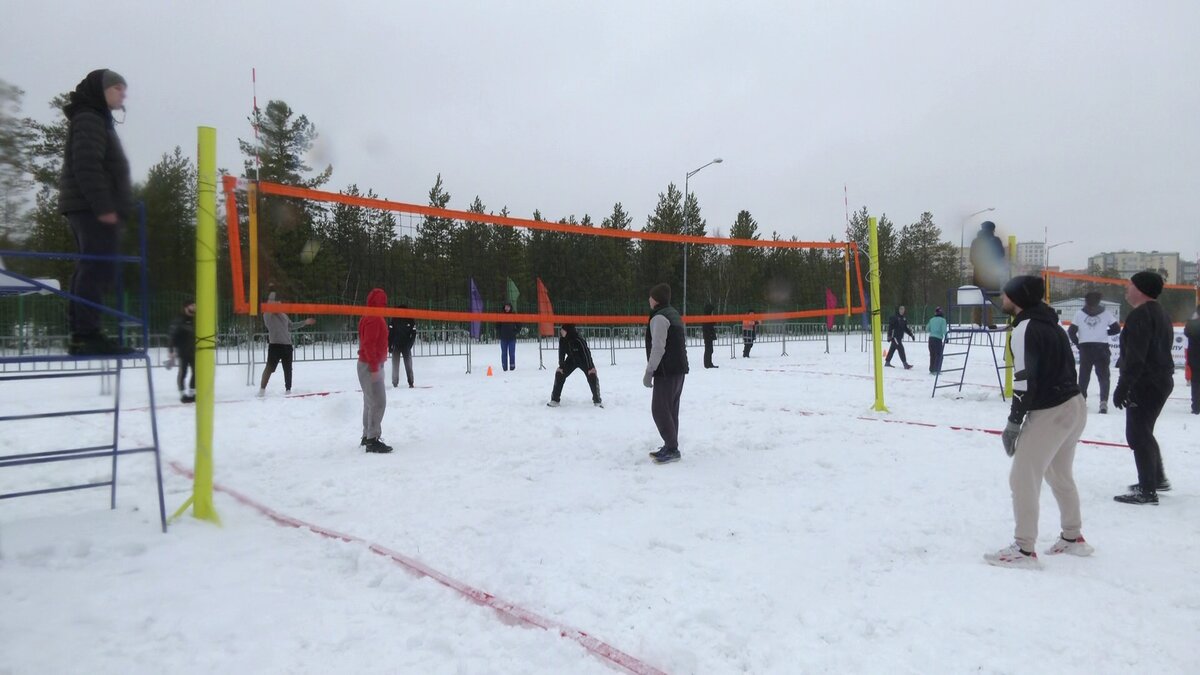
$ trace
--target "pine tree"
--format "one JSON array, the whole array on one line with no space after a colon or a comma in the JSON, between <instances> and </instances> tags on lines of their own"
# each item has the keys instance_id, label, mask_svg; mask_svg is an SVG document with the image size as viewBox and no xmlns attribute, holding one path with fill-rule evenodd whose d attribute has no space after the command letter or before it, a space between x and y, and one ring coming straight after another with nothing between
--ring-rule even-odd
<instances>
[{"instance_id":1,"label":"pine tree","mask_svg":"<svg viewBox=\"0 0 1200 675\"><path fill-rule=\"evenodd\" d=\"M19 88L0 79L0 237L13 241L28 237L30 226L27 206L34 182L30 169L30 152L34 137L31 129L20 117L24 92Z\"/></svg>"},{"instance_id":2,"label":"pine tree","mask_svg":"<svg viewBox=\"0 0 1200 675\"><path fill-rule=\"evenodd\" d=\"M135 187L134 199L144 202L146 211L149 276L152 287L158 291L175 291L190 294L194 293L195 273L195 240L196 168L177 145L171 154L163 154L159 162L150 168L146 182Z\"/></svg>"}]
</instances>

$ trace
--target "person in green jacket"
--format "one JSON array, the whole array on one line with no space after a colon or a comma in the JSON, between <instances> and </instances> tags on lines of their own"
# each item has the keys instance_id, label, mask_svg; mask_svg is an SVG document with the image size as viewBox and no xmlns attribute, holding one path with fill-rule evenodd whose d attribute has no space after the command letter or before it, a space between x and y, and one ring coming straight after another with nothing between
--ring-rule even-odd
<instances>
[{"instance_id":1,"label":"person in green jacket","mask_svg":"<svg viewBox=\"0 0 1200 675\"><path fill-rule=\"evenodd\" d=\"M937 373L941 371L944 344L948 331L948 323L944 317L942 308L938 306L935 310L935 316L931 318L927 326L927 330L929 335L928 342L930 358L929 373Z\"/></svg>"}]
</instances>

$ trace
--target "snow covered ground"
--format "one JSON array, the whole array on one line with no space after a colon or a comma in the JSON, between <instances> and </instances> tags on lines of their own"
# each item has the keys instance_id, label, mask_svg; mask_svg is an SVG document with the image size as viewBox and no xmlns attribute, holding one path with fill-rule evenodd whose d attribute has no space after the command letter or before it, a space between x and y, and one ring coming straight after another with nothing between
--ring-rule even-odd
<instances>
[{"instance_id":1,"label":"snow covered ground","mask_svg":"<svg viewBox=\"0 0 1200 675\"><path fill-rule=\"evenodd\" d=\"M1157 428L1173 489L1158 507L1132 507L1111 501L1136 475L1128 449L1081 444L1075 466L1093 558L1045 557L1042 572L989 568L980 556L1012 542L1007 457L996 435L948 427L1002 428L1006 414L988 358L976 350L964 390L931 396L923 345L910 346L914 370L886 369L888 413L874 413L868 356L834 339L827 355L823 343L758 345L749 361L718 352L719 370L704 370L695 349L681 407L683 462L654 467L646 454L658 446L638 351L596 354L606 409L592 408L582 374L568 380L560 409L546 408L553 375L538 370L535 346L519 346L520 369L502 373L496 347L477 348L475 374L465 375L462 359L418 359L416 389L390 389L383 437L397 449L390 455L365 455L359 447L361 399L352 362L297 363L295 392L328 394L283 398L279 371L265 400L256 400L242 367L218 368L216 480L281 514L358 538L348 542L281 525L221 492L216 497L222 528L184 518L159 534L152 462L143 454L122 460L117 510L109 511L104 489L0 501L0 673L207 673L212 672L605 673L613 666L555 630L529 628L369 549L373 542L560 626L577 629L667 673L929 672L1194 673L1200 665L1200 418L1190 415L1182 374ZM102 442L111 422L95 418L0 424L0 454ZM193 463L194 412L174 397L174 372L154 372L164 462ZM99 404L98 384L79 380L0 385L6 412ZM8 469L0 472L0 492L107 476L108 463L98 460ZM1084 439L1124 443L1122 414L1097 416L1094 401ZM1040 547L1047 547L1058 533L1058 513L1048 489L1043 491ZM187 498L191 481L165 467L168 513ZM126 413L128 443L148 442L146 414ZM132 378L125 392L129 407L144 404L144 379Z\"/></svg>"}]
</instances>

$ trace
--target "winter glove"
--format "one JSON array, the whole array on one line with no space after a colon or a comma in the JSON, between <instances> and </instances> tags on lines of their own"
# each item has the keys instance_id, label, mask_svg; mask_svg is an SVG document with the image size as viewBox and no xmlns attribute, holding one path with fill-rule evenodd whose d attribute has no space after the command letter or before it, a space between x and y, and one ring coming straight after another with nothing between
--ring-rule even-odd
<instances>
[{"instance_id":1,"label":"winter glove","mask_svg":"<svg viewBox=\"0 0 1200 675\"><path fill-rule=\"evenodd\" d=\"M1022 429L1021 424L1015 422L1009 421L1001 435L1002 441L1006 453L1010 458L1015 454L1017 442Z\"/></svg>"},{"instance_id":2,"label":"winter glove","mask_svg":"<svg viewBox=\"0 0 1200 675\"><path fill-rule=\"evenodd\" d=\"M644 373L643 381L643 385L647 388L653 388L653 374L650 370Z\"/></svg>"},{"instance_id":3,"label":"winter glove","mask_svg":"<svg viewBox=\"0 0 1200 675\"><path fill-rule=\"evenodd\" d=\"M1130 389L1128 383L1124 381L1119 381L1113 393L1113 402L1115 407L1120 410L1125 408L1131 403L1130 396Z\"/></svg>"},{"instance_id":4,"label":"winter glove","mask_svg":"<svg viewBox=\"0 0 1200 675\"><path fill-rule=\"evenodd\" d=\"M174 355L170 355L166 361L165 360L164 366L168 371L174 368L176 364L176 359Z\"/></svg>"}]
</instances>

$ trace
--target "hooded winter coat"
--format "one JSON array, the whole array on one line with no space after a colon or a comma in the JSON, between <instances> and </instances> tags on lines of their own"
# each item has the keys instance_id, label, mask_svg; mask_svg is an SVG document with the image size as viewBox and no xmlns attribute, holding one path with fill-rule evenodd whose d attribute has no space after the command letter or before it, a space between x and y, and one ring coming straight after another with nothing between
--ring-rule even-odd
<instances>
[{"instance_id":1,"label":"hooded winter coat","mask_svg":"<svg viewBox=\"0 0 1200 675\"><path fill-rule=\"evenodd\" d=\"M573 325L564 325L566 336L560 337L558 358L559 368L565 368L572 365L587 372L595 368L590 351L584 339Z\"/></svg>"},{"instance_id":2,"label":"hooded winter coat","mask_svg":"<svg viewBox=\"0 0 1200 675\"><path fill-rule=\"evenodd\" d=\"M1013 360L1014 382L1009 421L1019 424L1023 422L1026 414L1031 411L1053 408L1080 394L1074 357L1067 335L1059 326L1057 312L1041 301L1018 313L1013 327L1010 348Z\"/></svg>"},{"instance_id":3,"label":"hooded winter coat","mask_svg":"<svg viewBox=\"0 0 1200 675\"><path fill-rule=\"evenodd\" d=\"M64 214L85 211L97 216L116 212L122 221L129 220L132 210L132 187L129 163L116 132L113 117L106 101L102 83L105 70L91 71L70 95L70 102L62 109L69 122L59 188L59 212Z\"/></svg>"},{"instance_id":4,"label":"hooded winter coat","mask_svg":"<svg viewBox=\"0 0 1200 675\"><path fill-rule=\"evenodd\" d=\"M360 345L359 352L359 361L366 363L370 372L375 373L387 359L388 337L388 328L386 320L379 316L363 316L360 320L358 328ZM375 288L367 295L367 307L387 307L387 302L386 292L379 288Z\"/></svg>"}]
</instances>

